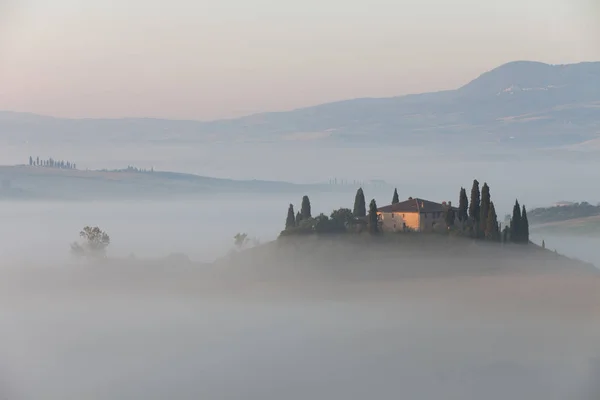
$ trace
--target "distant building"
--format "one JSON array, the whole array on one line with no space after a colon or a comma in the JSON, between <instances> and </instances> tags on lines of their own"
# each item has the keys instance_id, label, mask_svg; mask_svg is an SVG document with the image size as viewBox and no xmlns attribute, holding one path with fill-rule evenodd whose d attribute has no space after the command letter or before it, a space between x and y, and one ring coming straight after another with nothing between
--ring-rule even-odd
<instances>
[{"instance_id":1,"label":"distant building","mask_svg":"<svg viewBox=\"0 0 600 400\"><path fill-rule=\"evenodd\" d=\"M439 227L445 227L445 212L450 207L454 210L457 216L458 209L451 206L451 203L438 203L418 198L408 198L408 200L394 204L378 208L378 216L383 231L394 232L411 230L421 232L430 232Z\"/></svg>"}]
</instances>

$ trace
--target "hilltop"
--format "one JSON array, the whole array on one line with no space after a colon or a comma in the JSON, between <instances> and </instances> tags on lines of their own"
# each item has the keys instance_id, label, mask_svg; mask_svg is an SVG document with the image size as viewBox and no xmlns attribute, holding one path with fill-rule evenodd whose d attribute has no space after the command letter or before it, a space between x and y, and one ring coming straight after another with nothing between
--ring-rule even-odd
<instances>
[{"instance_id":1,"label":"hilltop","mask_svg":"<svg viewBox=\"0 0 600 400\"><path fill-rule=\"evenodd\" d=\"M234 119L204 122L194 121L150 119L60 119L20 113L0 112L0 139L8 141L58 142L65 141L85 143L106 142L115 143L147 141L158 143L199 143L213 141L255 141L270 142L298 140L339 143L371 143L376 140L386 144L404 144L421 145L436 140L452 138L451 143L457 146L489 144L533 148L572 146L597 141L600 122L600 61L565 65L550 65L538 62L518 61L506 64L485 73L463 86L454 90L385 98L362 98L329 103L290 111L265 113Z\"/></svg>"}]
</instances>

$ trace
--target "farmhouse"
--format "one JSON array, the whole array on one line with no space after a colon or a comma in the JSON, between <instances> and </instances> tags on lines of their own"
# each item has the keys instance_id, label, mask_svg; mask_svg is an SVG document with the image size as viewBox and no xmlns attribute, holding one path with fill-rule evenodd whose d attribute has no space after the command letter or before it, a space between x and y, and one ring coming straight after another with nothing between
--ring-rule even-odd
<instances>
[{"instance_id":1,"label":"farmhouse","mask_svg":"<svg viewBox=\"0 0 600 400\"><path fill-rule=\"evenodd\" d=\"M447 209L452 206L450 202L438 203L418 198L414 198L410 197L408 200L394 204L378 208L377 213L383 231L393 232L409 230L423 232L429 232L441 227L445 227L445 214ZM452 210L457 211L453 206Z\"/></svg>"}]
</instances>

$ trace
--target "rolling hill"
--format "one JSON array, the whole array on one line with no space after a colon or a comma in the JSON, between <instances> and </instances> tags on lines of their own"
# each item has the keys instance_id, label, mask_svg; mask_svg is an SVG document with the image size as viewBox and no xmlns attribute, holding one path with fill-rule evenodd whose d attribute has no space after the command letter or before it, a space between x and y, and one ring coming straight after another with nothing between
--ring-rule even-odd
<instances>
[{"instance_id":1,"label":"rolling hill","mask_svg":"<svg viewBox=\"0 0 600 400\"><path fill-rule=\"evenodd\" d=\"M305 139L338 143L367 143L375 140L388 144L418 144L442 141L456 145L488 143L533 148L572 146L597 139L600 133L600 61L566 65L550 65L538 62L518 61L506 64L487 72L465 85L455 90L387 98L361 98L325 104L284 112L263 113L235 119L204 122L194 121L147 119L61 119L21 113L0 112L0 140L41 142L66 140L90 143L101 141L114 143L146 141L192 143L211 141L279 141Z\"/></svg>"},{"instance_id":2,"label":"rolling hill","mask_svg":"<svg viewBox=\"0 0 600 400\"><path fill-rule=\"evenodd\" d=\"M311 190L320 191L353 190L350 186L334 186L318 184L297 184L286 182L254 180L239 180L223 179L182 173L161 171L145 172L117 171L86 171L24 166L0 166L0 200L96 200L119 199L160 199L165 198L172 199L177 197L229 193L303 193Z\"/></svg>"}]
</instances>

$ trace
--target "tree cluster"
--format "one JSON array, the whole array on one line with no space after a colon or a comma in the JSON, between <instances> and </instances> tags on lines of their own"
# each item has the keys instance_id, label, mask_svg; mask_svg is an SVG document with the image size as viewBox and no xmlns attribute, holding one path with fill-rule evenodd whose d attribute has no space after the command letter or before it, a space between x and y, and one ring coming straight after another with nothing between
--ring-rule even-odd
<instances>
[{"instance_id":1,"label":"tree cluster","mask_svg":"<svg viewBox=\"0 0 600 400\"><path fill-rule=\"evenodd\" d=\"M39 156L34 159L31 155L29 158L29 166L43 167L63 169L77 169L76 164L69 161L60 160L56 160L52 158L49 158L45 160L40 160Z\"/></svg>"},{"instance_id":2,"label":"tree cluster","mask_svg":"<svg viewBox=\"0 0 600 400\"><path fill-rule=\"evenodd\" d=\"M513 243L528 244L529 242L529 224L528 220L527 213L525 206L520 207L519 203L517 198L513 207L513 211L511 220L510 227L507 231L506 235L508 240Z\"/></svg>"},{"instance_id":3,"label":"tree cluster","mask_svg":"<svg viewBox=\"0 0 600 400\"><path fill-rule=\"evenodd\" d=\"M285 225L285 229L281 232L281 236L309 234L316 233L324 234L327 233L338 233L361 232L366 229L370 233L375 234L380 231L377 210L377 205L374 199L370 202L368 212L367 210L365 197L362 188L359 188L355 196L353 211L347 208L340 208L332 211L330 215L326 215L323 213L313 217L312 213L310 200L308 196L303 196L300 210L295 213L294 205L289 203Z\"/></svg>"},{"instance_id":4,"label":"tree cluster","mask_svg":"<svg viewBox=\"0 0 600 400\"><path fill-rule=\"evenodd\" d=\"M501 241L502 237L494 204L491 200L490 188L485 181L480 191L479 182L476 178L472 183L470 202L467 196L466 189L462 186L459 193L459 204L457 214L457 218L463 231L468 231L473 238L497 242Z\"/></svg>"}]
</instances>

